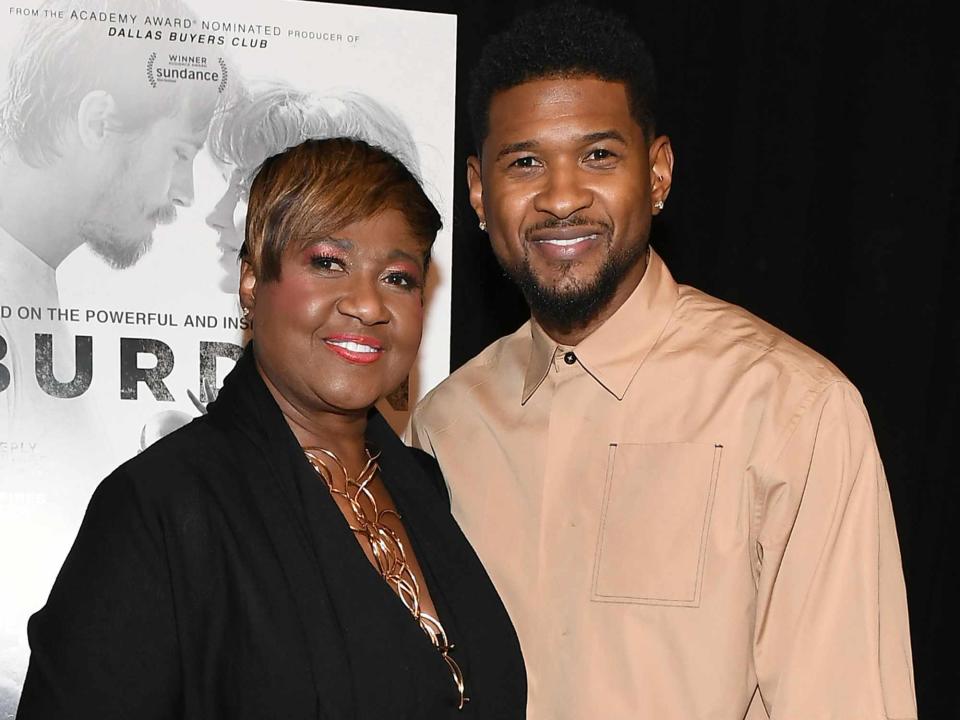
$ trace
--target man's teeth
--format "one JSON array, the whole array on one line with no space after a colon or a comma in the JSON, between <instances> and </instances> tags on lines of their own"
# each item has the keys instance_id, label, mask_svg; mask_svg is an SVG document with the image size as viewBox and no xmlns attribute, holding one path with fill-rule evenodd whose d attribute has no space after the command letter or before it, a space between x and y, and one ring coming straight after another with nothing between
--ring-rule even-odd
<instances>
[{"instance_id":1,"label":"man's teeth","mask_svg":"<svg viewBox=\"0 0 960 720\"><path fill-rule=\"evenodd\" d=\"M352 352L369 353L374 353L379 351L379 349L374 347L351 341L336 341L330 340L329 343L345 349Z\"/></svg>"},{"instance_id":2,"label":"man's teeth","mask_svg":"<svg viewBox=\"0 0 960 720\"><path fill-rule=\"evenodd\" d=\"M570 246L593 238L595 235L589 235L566 239L550 239L542 240L543 243L563 247Z\"/></svg>"}]
</instances>

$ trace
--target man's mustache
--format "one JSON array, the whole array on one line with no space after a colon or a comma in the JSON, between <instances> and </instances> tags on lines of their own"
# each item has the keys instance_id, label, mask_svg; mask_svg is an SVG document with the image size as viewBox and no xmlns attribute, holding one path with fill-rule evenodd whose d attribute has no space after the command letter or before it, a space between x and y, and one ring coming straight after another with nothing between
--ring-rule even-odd
<instances>
[{"instance_id":1,"label":"man's mustache","mask_svg":"<svg viewBox=\"0 0 960 720\"><path fill-rule=\"evenodd\" d=\"M168 225L173 223L177 218L177 212L174 205L168 205L158 209L151 214L151 219L160 225Z\"/></svg>"}]
</instances>

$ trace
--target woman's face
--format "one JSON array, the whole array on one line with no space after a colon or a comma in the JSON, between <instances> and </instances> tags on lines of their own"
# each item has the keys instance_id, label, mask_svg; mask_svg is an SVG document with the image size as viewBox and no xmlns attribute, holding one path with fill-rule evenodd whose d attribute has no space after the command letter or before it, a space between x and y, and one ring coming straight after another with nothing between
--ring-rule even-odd
<instances>
[{"instance_id":1,"label":"woman's face","mask_svg":"<svg viewBox=\"0 0 960 720\"><path fill-rule=\"evenodd\" d=\"M401 384L413 365L422 335L425 242L412 232L403 214L390 208L314 242L301 250L289 249L282 258L279 279L259 282L246 262L241 275L241 302L250 309L257 362L276 392L302 413L330 412L348 414L366 410Z\"/></svg>"},{"instance_id":2,"label":"woman's face","mask_svg":"<svg viewBox=\"0 0 960 720\"><path fill-rule=\"evenodd\" d=\"M227 167L224 174L227 179L227 186L223 195L206 218L206 224L218 233L217 246L220 252L219 264L224 273L220 280L220 287L224 292L235 293L238 287L240 268L238 257L245 235L245 225L247 206L247 189L243 183L244 173L239 169Z\"/></svg>"}]
</instances>

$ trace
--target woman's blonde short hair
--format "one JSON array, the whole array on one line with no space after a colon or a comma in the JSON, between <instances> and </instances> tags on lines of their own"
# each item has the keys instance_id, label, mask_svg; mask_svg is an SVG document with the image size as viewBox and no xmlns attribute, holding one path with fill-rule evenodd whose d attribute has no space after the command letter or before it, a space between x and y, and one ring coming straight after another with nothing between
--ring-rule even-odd
<instances>
[{"instance_id":1,"label":"woman's blonde short hair","mask_svg":"<svg viewBox=\"0 0 960 720\"><path fill-rule=\"evenodd\" d=\"M289 250L298 251L315 240L327 237L355 222L371 217L388 208L397 210L403 214L415 236L423 239L425 265L429 259L430 249L442 224L439 213L407 166L387 151L354 138L329 138L320 140L307 140L264 161L251 186L248 202L245 239L241 257L250 264L258 279L267 281L279 278L282 256Z\"/></svg>"}]
</instances>

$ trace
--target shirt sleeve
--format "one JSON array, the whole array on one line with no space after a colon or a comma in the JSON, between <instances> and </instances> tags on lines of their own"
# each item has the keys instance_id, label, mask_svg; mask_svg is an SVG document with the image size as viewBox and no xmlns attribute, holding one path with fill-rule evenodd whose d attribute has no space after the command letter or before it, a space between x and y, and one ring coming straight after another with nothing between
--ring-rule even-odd
<instances>
[{"instance_id":1,"label":"shirt sleeve","mask_svg":"<svg viewBox=\"0 0 960 720\"><path fill-rule=\"evenodd\" d=\"M72 718L106 720L115 718L162 719L180 717L178 646L169 581L158 532L152 532L128 478L115 474L99 485L88 507L80 531L43 608L31 618L28 627L31 657L17 716L18 720Z\"/></svg>"},{"instance_id":2,"label":"shirt sleeve","mask_svg":"<svg viewBox=\"0 0 960 720\"><path fill-rule=\"evenodd\" d=\"M436 453L434 451L427 431L424 417L426 412L427 404L430 400L429 394L415 407L404 433L404 442L410 446L422 450L435 457Z\"/></svg>"},{"instance_id":3,"label":"shirt sleeve","mask_svg":"<svg viewBox=\"0 0 960 720\"><path fill-rule=\"evenodd\" d=\"M798 415L774 460L759 474L753 523L756 538L758 591L754 645L755 666L763 703L771 720L901 720L917 718L906 599L898 542L887 484L866 412L855 389L843 381L830 384Z\"/></svg>"}]
</instances>

